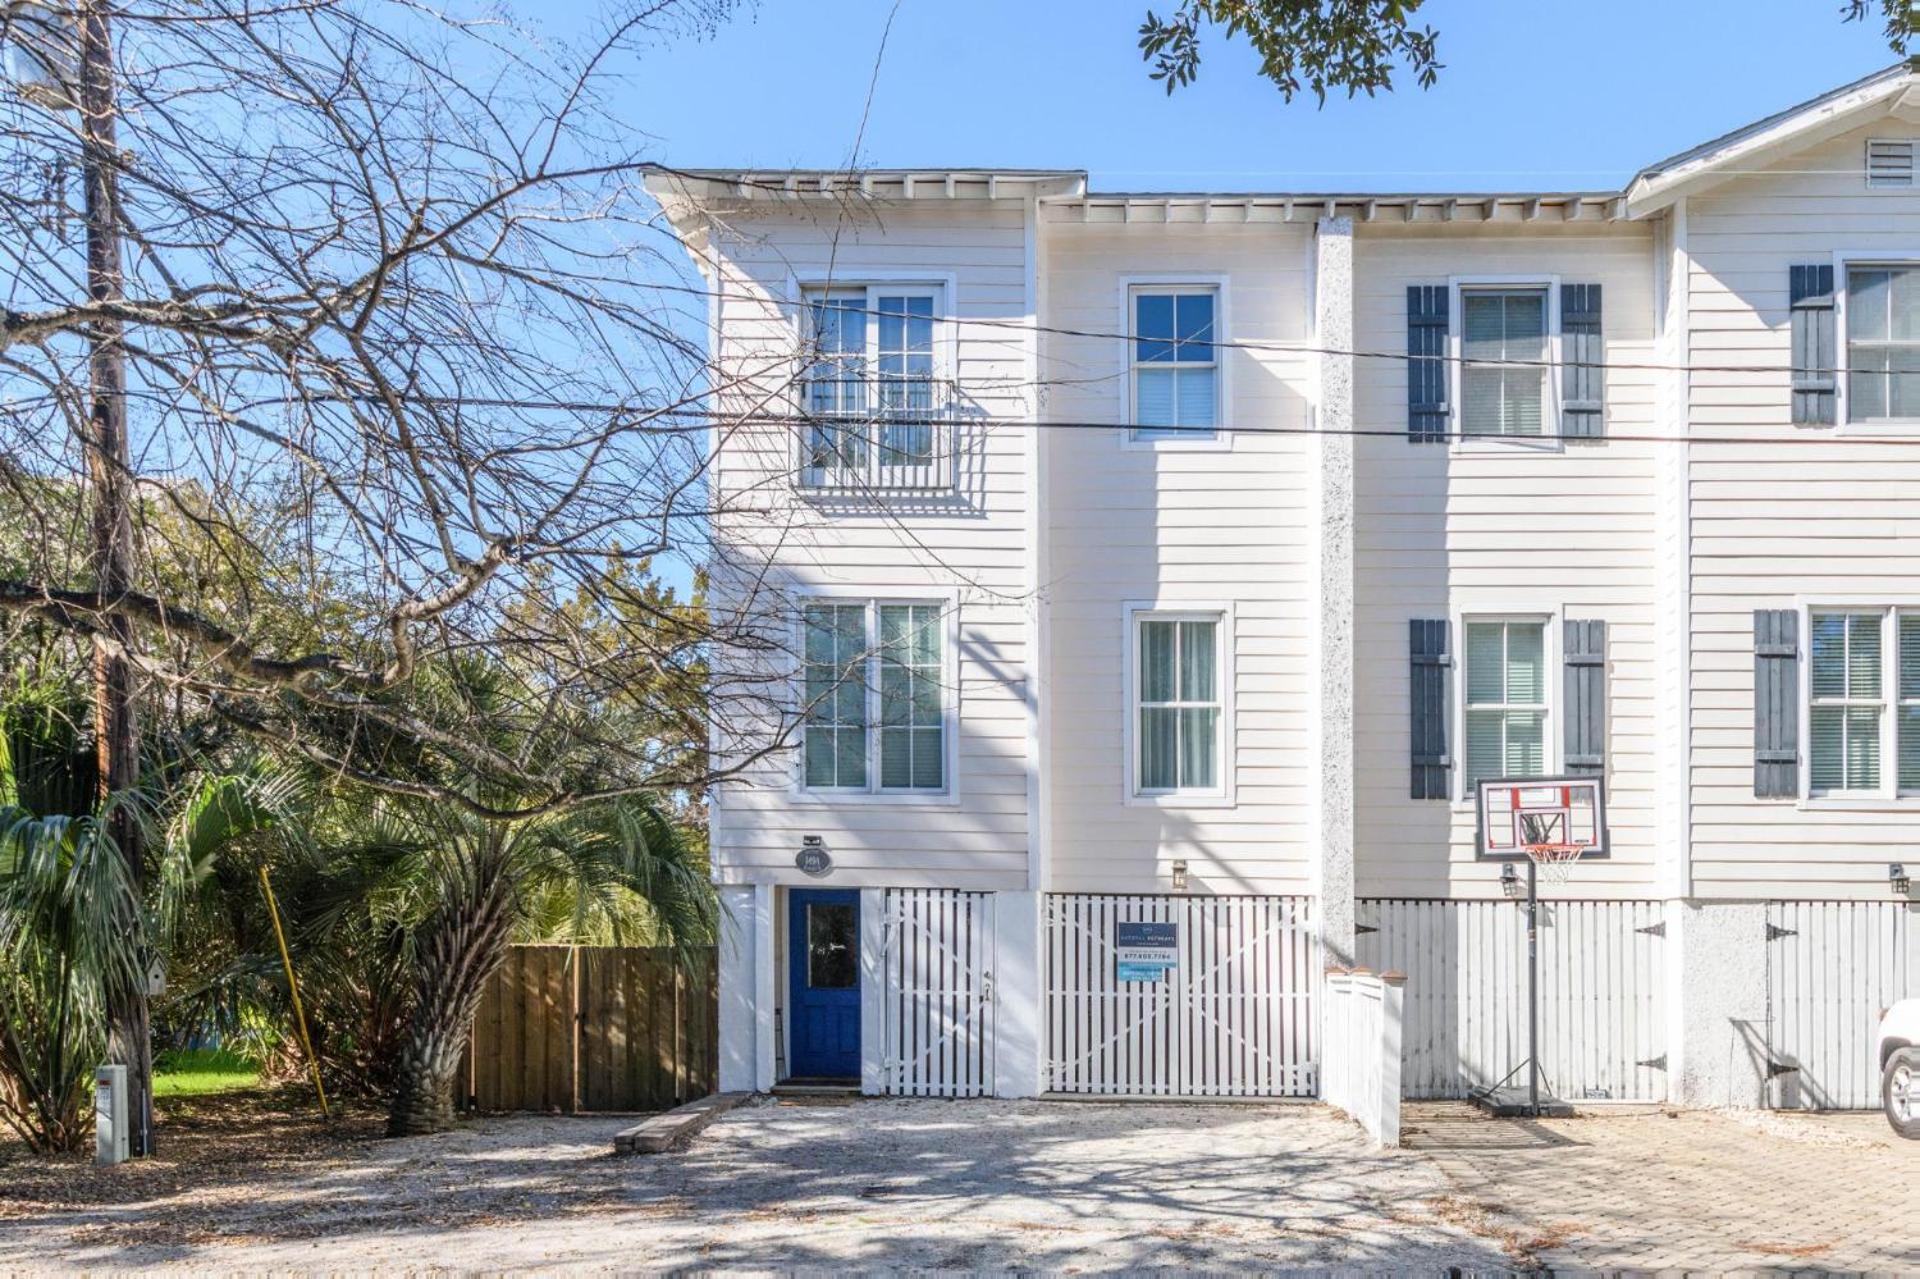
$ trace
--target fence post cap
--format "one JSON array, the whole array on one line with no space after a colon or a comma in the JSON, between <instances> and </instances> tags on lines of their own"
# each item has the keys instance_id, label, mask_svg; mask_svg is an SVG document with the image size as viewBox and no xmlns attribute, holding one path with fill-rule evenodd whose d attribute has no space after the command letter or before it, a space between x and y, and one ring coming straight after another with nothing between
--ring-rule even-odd
<instances>
[{"instance_id":1,"label":"fence post cap","mask_svg":"<svg viewBox=\"0 0 1920 1279\"><path fill-rule=\"evenodd\" d=\"M1379 975L1382 981L1395 985L1404 985L1407 979L1406 974L1397 970L1389 970Z\"/></svg>"}]
</instances>

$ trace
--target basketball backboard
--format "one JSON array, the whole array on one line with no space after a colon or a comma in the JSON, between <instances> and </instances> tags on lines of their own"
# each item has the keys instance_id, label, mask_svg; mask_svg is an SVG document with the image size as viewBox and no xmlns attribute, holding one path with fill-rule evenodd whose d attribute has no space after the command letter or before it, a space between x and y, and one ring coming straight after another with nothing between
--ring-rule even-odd
<instances>
[{"instance_id":1,"label":"basketball backboard","mask_svg":"<svg viewBox=\"0 0 1920 1279\"><path fill-rule=\"evenodd\" d=\"M1530 845L1548 845L1578 850L1568 855L1586 859L1609 857L1603 779L1594 775L1485 779L1477 783L1478 842L1477 855L1483 861L1526 861Z\"/></svg>"}]
</instances>

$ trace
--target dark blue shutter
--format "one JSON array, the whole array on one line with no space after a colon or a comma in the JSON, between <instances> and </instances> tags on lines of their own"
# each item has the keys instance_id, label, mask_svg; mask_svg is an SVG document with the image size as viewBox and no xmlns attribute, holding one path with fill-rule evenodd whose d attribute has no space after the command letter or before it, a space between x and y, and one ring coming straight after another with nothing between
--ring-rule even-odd
<instances>
[{"instance_id":1,"label":"dark blue shutter","mask_svg":"<svg viewBox=\"0 0 1920 1279\"><path fill-rule=\"evenodd\" d=\"M1604 772L1606 723L1605 621L1565 619L1563 623L1564 764L1567 774L1598 774Z\"/></svg>"},{"instance_id":2,"label":"dark blue shutter","mask_svg":"<svg viewBox=\"0 0 1920 1279\"><path fill-rule=\"evenodd\" d=\"M1825 425L1836 423L1837 354L1833 267L1830 263L1790 267L1790 312L1792 363L1791 421L1795 424Z\"/></svg>"},{"instance_id":3,"label":"dark blue shutter","mask_svg":"<svg viewBox=\"0 0 1920 1279\"><path fill-rule=\"evenodd\" d=\"M1447 743L1449 714L1447 671L1451 665L1447 620L1414 619L1409 622L1409 654L1411 795L1412 799L1450 799L1450 760Z\"/></svg>"},{"instance_id":4,"label":"dark blue shutter","mask_svg":"<svg viewBox=\"0 0 1920 1279\"><path fill-rule=\"evenodd\" d=\"M1799 698L1797 610L1755 610L1754 615L1754 794L1758 797L1794 797L1799 790Z\"/></svg>"},{"instance_id":5,"label":"dark blue shutter","mask_svg":"<svg viewBox=\"0 0 1920 1279\"><path fill-rule=\"evenodd\" d=\"M1604 360L1601 311L1602 286L1598 284L1563 284L1561 300L1561 330L1563 375L1561 435L1568 437L1598 438L1604 435Z\"/></svg>"},{"instance_id":6,"label":"dark blue shutter","mask_svg":"<svg viewBox=\"0 0 1920 1279\"><path fill-rule=\"evenodd\" d=\"M1407 287L1407 333L1408 437L1411 442L1444 442L1448 429L1448 383L1446 353L1448 331L1449 291L1447 286L1415 286Z\"/></svg>"}]
</instances>

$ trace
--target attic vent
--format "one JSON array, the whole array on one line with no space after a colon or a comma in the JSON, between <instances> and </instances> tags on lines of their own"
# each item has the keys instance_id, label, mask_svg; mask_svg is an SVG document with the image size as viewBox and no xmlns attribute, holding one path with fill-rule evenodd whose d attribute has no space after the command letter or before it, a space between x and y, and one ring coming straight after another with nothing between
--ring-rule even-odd
<instances>
[{"instance_id":1,"label":"attic vent","mask_svg":"<svg viewBox=\"0 0 1920 1279\"><path fill-rule=\"evenodd\" d=\"M1912 187L1914 183L1914 157L1915 143L1911 140L1869 140L1866 145L1866 173L1868 187Z\"/></svg>"}]
</instances>

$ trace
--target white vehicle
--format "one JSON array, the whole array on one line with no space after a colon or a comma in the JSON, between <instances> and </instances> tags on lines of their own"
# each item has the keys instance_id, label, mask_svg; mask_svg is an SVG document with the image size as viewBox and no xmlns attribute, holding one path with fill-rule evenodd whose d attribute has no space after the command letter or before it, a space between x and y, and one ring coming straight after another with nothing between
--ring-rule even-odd
<instances>
[{"instance_id":1,"label":"white vehicle","mask_svg":"<svg viewBox=\"0 0 1920 1279\"><path fill-rule=\"evenodd\" d=\"M1920 1140L1920 999L1907 999L1894 1004L1882 1017L1876 1036L1879 1060L1883 1068L1882 1093L1885 1113L1891 1126L1903 1137Z\"/></svg>"}]
</instances>

